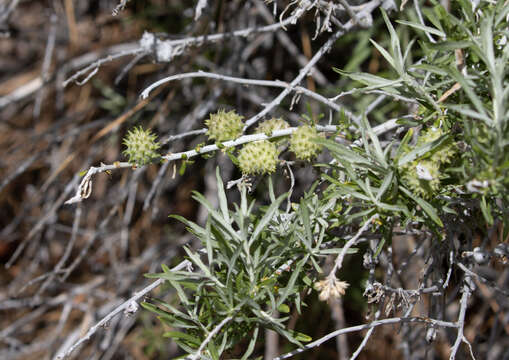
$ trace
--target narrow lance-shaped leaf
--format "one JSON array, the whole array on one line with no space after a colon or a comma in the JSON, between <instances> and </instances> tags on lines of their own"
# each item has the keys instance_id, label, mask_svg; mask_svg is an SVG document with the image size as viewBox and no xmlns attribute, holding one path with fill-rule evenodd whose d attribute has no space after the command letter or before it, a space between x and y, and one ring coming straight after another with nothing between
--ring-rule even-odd
<instances>
[{"instance_id":1,"label":"narrow lance-shaped leaf","mask_svg":"<svg viewBox=\"0 0 509 360\"><path fill-rule=\"evenodd\" d=\"M204 236L206 232L207 231L195 223L179 215L169 215L168 217L178 220L187 226L190 231L198 237L200 238Z\"/></svg>"},{"instance_id":2,"label":"narrow lance-shaped leaf","mask_svg":"<svg viewBox=\"0 0 509 360\"><path fill-rule=\"evenodd\" d=\"M482 115L487 116L486 111L480 99L476 94L470 85L470 84L465 78L457 69L453 68L447 68L448 71L451 77L453 77L461 86L478 112Z\"/></svg>"},{"instance_id":3,"label":"narrow lance-shaped leaf","mask_svg":"<svg viewBox=\"0 0 509 360\"><path fill-rule=\"evenodd\" d=\"M251 339L246 350L246 351L242 357L241 360L247 360L254 350L255 345L258 338L259 328L257 325L251 337Z\"/></svg>"},{"instance_id":4,"label":"narrow lance-shaped leaf","mask_svg":"<svg viewBox=\"0 0 509 360\"><path fill-rule=\"evenodd\" d=\"M400 186L401 191L402 191L419 205L422 209L435 223L441 227L443 227L443 223L440 218L439 218L435 209L427 202L423 199L413 194L413 193L406 189L402 186Z\"/></svg>"},{"instance_id":5,"label":"narrow lance-shaped leaf","mask_svg":"<svg viewBox=\"0 0 509 360\"><path fill-rule=\"evenodd\" d=\"M370 160L355 152L343 145L327 139L321 139L319 138L314 141L325 146L336 156L351 163L356 163L368 165L371 164Z\"/></svg>"},{"instance_id":6,"label":"narrow lance-shaped leaf","mask_svg":"<svg viewBox=\"0 0 509 360\"><path fill-rule=\"evenodd\" d=\"M205 275L206 276L219 286L221 287L225 287L226 286L221 283L220 283L218 279L211 273L209 268L202 262L198 254L191 252L191 250L186 247L184 247L184 249L191 260L202 270Z\"/></svg>"},{"instance_id":7,"label":"narrow lance-shaped leaf","mask_svg":"<svg viewBox=\"0 0 509 360\"><path fill-rule=\"evenodd\" d=\"M207 254L208 262L209 266L212 266L214 258L213 250L212 246L211 229L210 221L207 220L206 229L205 239Z\"/></svg>"},{"instance_id":8,"label":"narrow lance-shaped leaf","mask_svg":"<svg viewBox=\"0 0 509 360\"><path fill-rule=\"evenodd\" d=\"M374 40L370 39L370 41L377 49L391 66L396 70L397 70L396 67L393 57L380 45L376 42Z\"/></svg>"},{"instance_id":9,"label":"narrow lance-shaped leaf","mask_svg":"<svg viewBox=\"0 0 509 360\"><path fill-rule=\"evenodd\" d=\"M304 258L299 261L295 264L295 268L293 269L292 274L286 286L277 303L277 306L281 305L286 299L290 294L292 290L299 275L301 275L302 269L304 265L307 261L309 257L309 255L305 255Z\"/></svg>"},{"instance_id":10,"label":"narrow lance-shaped leaf","mask_svg":"<svg viewBox=\"0 0 509 360\"><path fill-rule=\"evenodd\" d=\"M224 186L220 175L219 168L218 166L216 169L216 175L218 191L218 195L219 203L223 217L228 223L229 224L231 223L228 208L228 204L226 196L224 189Z\"/></svg>"},{"instance_id":11,"label":"narrow lance-shaped leaf","mask_svg":"<svg viewBox=\"0 0 509 360\"><path fill-rule=\"evenodd\" d=\"M393 180L393 171L390 171L384 178L383 182L378 191L376 198L377 201L380 201L382 197L389 188Z\"/></svg>"},{"instance_id":12,"label":"narrow lance-shaped leaf","mask_svg":"<svg viewBox=\"0 0 509 360\"><path fill-rule=\"evenodd\" d=\"M307 206L307 204L304 198L302 198L300 202L299 208L299 212L300 218L303 224L305 232L305 236L304 240L307 245L308 249L312 247L312 243L313 237L310 222L309 214L309 210Z\"/></svg>"},{"instance_id":13,"label":"narrow lance-shaped leaf","mask_svg":"<svg viewBox=\"0 0 509 360\"><path fill-rule=\"evenodd\" d=\"M403 62L403 58L399 38L388 17L387 14L383 8L380 8L385 22L389 30L391 39L391 47L393 55L395 68L399 75L403 75L404 71Z\"/></svg>"},{"instance_id":14,"label":"narrow lance-shaped leaf","mask_svg":"<svg viewBox=\"0 0 509 360\"><path fill-rule=\"evenodd\" d=\"M363 127L366 131L371 139L373 146L375 150L375 155L379 163L383 165L387 169L388 165L385 159L380 143L376 134L375 134L368 121L365 112L362 117L362 119L361 123Z\"/></svg>"},{"instance_id":15,"label":"narrow lance-shaped leaf","mask_svg":"<svg viewBox=\"0 0 509 360\"><path fill-rule=\"evenodd\" d=\"M214 219L216 224L226 230L231 237L239 242L242 241L237 233L232 227L230 223L227 223L220 213L214 209L207 199L205 199L202 195L197 192L193 192L193 197L203 205L208 211L209 215Z\"/></svg>"},{"instance_id":16,"label":"narrow lance-shaped leaf","mask_svg":"<svg viewBox=\"0 0 509 360\"><path fill-rule=\"evenodd\" d=\"M388 79L378 76L367 73L361 73L357 72L353 73L345 72L338 69L333 69L343 75L368 86L369 87L361 90L368 90L382 88L398 86L404 81L400 79L392 80Z\"/></svg>"},{"instance_id":17,"label":"narrow lance-shaped leaf","mask_svg":"<svg viewBox=\"0 0 509 360\"><path fill-rule=\"evenodd\" d=\"M493 35L492 31L493 19L491 15L486 14L481 21L480 31L482 48L483 52L486 56L487 66L489 70L492 74L496 72L495 59L495 55L493 45Z\"/></svg>"},{"instance_id":18,"label":"narrow lance-shaped leaf","mask_svg":"<svg viewBox=\"0 0 509 360\"><path fill-rule=\"evenodd\" d=\"M443 31L439 30L438 29L423 25L419 23L411 22L403 20L397 20L396 22L400 24L406 25L425 32L431 34L444 38L446 37L446 35Z\"/></svg>"},{"instance_id":19,"label":"narrow lance-shaped leaf","mask_svg":"<svg viewBox=\"0 0 509 360\"><path fill-rule=\"evenodd\" d=\"M282 201L286 198L287 194L286 193L277 198L277 200L273 203L271 204L262 218L258 223L249 241L249 244L252 244L257 238L273 217L275 213L278 209Z\"/></svg>"},{"instance_id":20,"label":"narrow lance-shaped leaf","mask_svg":"<svg viewBox=\"0 0 509 360\"><path fill-rule=\"evenodd\" d=\"M450 138L450 135L445 135L431 142L422 145L412 150L406 154L401 157L398 162L398 165L401 166L405 164L423 156L429 152L437 148Z\"/></svg>"}]
</instances>

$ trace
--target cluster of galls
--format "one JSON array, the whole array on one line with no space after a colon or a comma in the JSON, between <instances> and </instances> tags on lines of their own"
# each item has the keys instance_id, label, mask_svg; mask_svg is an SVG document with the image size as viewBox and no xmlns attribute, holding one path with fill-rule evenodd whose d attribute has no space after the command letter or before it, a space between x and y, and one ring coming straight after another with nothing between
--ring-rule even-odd
<instances>
[{"instance_id":1,"label":"cluster of galls","mask_svg":"<svg viewBox=\"0 0 509 360\"><path fill-rule=\"evenodd\" d=\"M276 139L256 141L246 144L240 150L237 157L239 167L243 174L247 175L264 174L275 172L280 151L277 145L283 145L286 139L274 138ZM211 114L205 123L208 129L207 133L210 140L221 141L233 140L241 136L244 125L242 121L243 117L232 111L219 110L216 114ZM290 136L290 150L295 153L297 159L308 161L312 160L321 150L321 146L311 141L319 135L314 127L306 126L301 126ZM272 136L272 132L289 128L289 124L281 118L273 118L259 124L254 133L264 133L268 136Z\"/></svg>"},{"instance_id":2,"label":"cluster of galls","mask_svg":"<svg viewBox=\"0 0 509 360\"><path fill-rule=\"evenodd\" d=\"M273 173L276 169L279 153L288 142L287 138L273 138L275 139L257 141L246 144L239 150L237 158L239 167L243 174L250 175ZM145 130L139 126L129 131L123 142L126 148L123 153L131 164L141 166L148 164L161 156L157 152L161 146L156 140L156 135L152 134L150 130ZM226 111L222 109L211 115L205 122L209 139L219 142L234 140L242 135L244 127L243 116L239 115L234 111ZM316 128L304 124L292 133L289 140L289 148L299 160L310 161L317 156L322 147L312 141L319 136ZM289 128L289 124L281 118L273 118L260 123L255 130L256 133L264 133L269 137L276 131Z\"/></svg>"}]
</instances>

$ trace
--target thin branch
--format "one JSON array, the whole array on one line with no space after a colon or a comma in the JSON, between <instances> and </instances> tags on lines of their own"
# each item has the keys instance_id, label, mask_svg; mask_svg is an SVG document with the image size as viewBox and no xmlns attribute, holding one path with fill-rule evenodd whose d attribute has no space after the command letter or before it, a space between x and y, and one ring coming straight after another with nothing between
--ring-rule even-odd
<instances>
[{"instance_id":1,"label":"thin branch","mask_svg":"<svg viewBox=\"0 0 509 360\"><path fill-rule=\"evenodd\" d=\"M112 16L116 16L126 7L127 3L130 0L120 0L120 3L117 5L115 7L112 11Z\"/></svg>"},{"instance_id":2,"label":"thin branch","mask_svg":"<svg viewBox=\"0 0 509 360\"><path fill-rule=\"evenodd\" d=\"M289 36L283 31L279 31L275 33L280 43L289 53L293 57L294 57L300 66L305 66L308 60L299 50L297 46L293 42ZM274 23L273 15L269 11L264 3L260 0L256 0L254 3L257 9L262 17L266 22L271 24ZM316 68L312 68L311 75L313 78L319 85L324 86L328 84L327 78Z\"/></svg>"},{"instance_id":3,"label":"thin branch","mask_svg":"<svg viewBox=\"0 0 509 360\"><path fill-rule=\"evenodd\" d=\"M316 100L330 107L336 111L343 111L348 118L353 118L353 114L347 110L325 97L304 87L298 86L293 86L286 82L278 80L274 81L266 80L249 79L229 76L214 73L199 71L198 72L184 73L179 74L160 79L143 90L140 96L143 100L147 98L152 90L162 85L172 81L181 80L187 78L209 78L237 83L245 85L249 85L284 88L298 93L302 93L307 96Z\"/></svg>"},{"instance_id":4,"label":"thin branch","mask_svg":"<svg viewBox=\"0 0 509 360\"><path fill-rule=\"evenodd\" d=\"M330 37L327 41L315 54L306 65L300 70L299 74L290 84L290 86L286 88L260 112L246 121L246 128L252 125L262 118L275 107L280 104L285 97L306 77L314 66L321 58L324 54L328 52L335 42L343 35L354 28L355 24L353 20L351 20L346 24L344 25L343 29L339 30ZM370 13L380 5L381 1L376 0L369 3L367 3L365 7L358 15L362 17L362 15Z\"/></svg>"},{"instance_id":5,"label":"thin branch","mask_svg":"<svg viewBox=\"0 0 509 360\"><path fill-rule=\"evenodd\" d=\"M339 1L343 6L348 14L351 18L354 24L357 24L358 20L356 14L352 8L350 6L346 0L339 0Z\"/></svg>"},{"instance_id":6,"label":"thin branch","mask_svg":"<svg viewBox=\"0 0 509 360\"><path fill-rule=\"evenodd\" d=\"M280 104L285 97L301 82L311 69L326 52L330 49L337 39L338 39L344 34L343 30L338 31L332 36L329 39L319 50L308 63L306 66L301 69L298 76L274 99L270 103L266 105L264 109L254 116L247 120L245 128L247 128L255 123L262 118L267 114L275 107Z\"/></svg>"},{"instance_id":7,"label":"thin branch","mask_svg":"<svg viewBox=\"0 0 509 360\"><path fill-rule=\"evenodd\" d=\"M62 269L70 255L76 241L82 212L82 208L79 203L74 215L74 219L72 229L71 239L67 244L63 255L55 267L51 272L50 275L37 291L36 296L41 295L47 287L53 280L56 275L60 273Z\"/></svg>"},{"instance_id":8,"label":"thin branch","mask_svg":"<svg viewBox=\"0 0 509 360\"><path fill-rule=\"evenodd\" d=\"M219 146L217 144L207 145L200 148L163 156L162 158L167 161L171 161L187 159L206 153L216 151L222 148L234 147L246 143L261 140L265 140L290 135L298 128L294 127L275 131L269 136L263 133L240 136L238 139L224 142ZM132 168L134 165L127 162L116 162L111 165L102 164L100 167L90 167L86 174L79 185L75 196L65 202L65 204L71 204L82 201L90 196L92 188L92 176L96 174L112 170L124 168ZM373 128L374 133L379 135L400 126L395 122L399 119L392 119ZM184 134L169 136L166 142L190 135L205 133L207 129L194 130ZM337 127L333 125L323 126L317 125L317 130L321 132L337 132ZM362 144L362 140L357 140L354 145Z\"/></svg>"},{"instance_id":9,"label":"thin branch","mask_svg":"<svg viewBox=\"0 0 509 360\"><path fill-rule=\"evenodd\" d=\"M471 276L475 277L477 279L481 282L489 286L494 289L494 290L507 297L509 297L509 292L502 289L498 287L495 283L470 270L464 265L463 264L459 262L455 264L468 275Z\"/></svg>"},{"instance_id":10,"label":"thin branch","mask_svg":"<svg viewBox=\"0 0 509 360\"><path fill-rule=\"evenodd\" d=\"M100 328L106 324L114 317L118 314L125 310L130 306L132 306L131 303L136 302L146 294L161 285L164 281L164 279L158 279L147 286L141 290L135 293L133 296L117 307L88 330L87 333L71 346L64 352L59 354L55 359L64 359L68 357L73 351L83 343L89 340L92 335ZM171 271L178 271L184 268L189 266L191 264L188 260L184 260L178 265L171 269Z\"/></svg>"},{"instance_id":11,"label":"thin branch","mask_svg":"<svg viewBox=\"0 0 509 360\"><path fill-rule=\"evenodd\" d=\"M221 145L213 144L204 146L200 148L163 156L162 159L167 161L184 160L203 154L219 150L223 148L233 147L247 143L260 140L265 140L289 135L296 131L297 127L274 131L269 137L264 133L260 133L249 135L245 135L233 140L223 142ZM95 174L112 170L123 168L132 168L133 164L126 162L116 162L111 165L106 165L104 164L98 167L92 167L89 169L79 185L75 196L65 202L65 204L71 204L79 202L89 197L92 190L92 178ZM329 125L327 126L316 126L317 130L323 132L337 132L337 127L333 125Z\"/></svg>"},{"instance_id":12,"label":"thin branch","mask_svg":"<svg viewBox=\"0 0 509 360\"><path fill-rule=\"evenodd\" d=\"M8 185L14 179L21 174L28 168L37 160L42 156L45 154L41 153L42 152L37 152L31 156L20 164L18 166L15 171L10 174L4 178L4 179L0 184L0 192L2 191L4 187Z\"/></svg>"},{"instance_id":13,"label":"thin branch","mask_svg":"<svg viewBox=\"0 0 509 360\"><path fill-rule=\"evenodd\" d=\"M50 77L48 73L50 67L56 40L57 20L57 16L53 13L50 18L50 23L51 23L46 46L44 58L41 73L41 77L44 83L48 82ZM44 97L45 92L45 88L41 87L38 92L34 106L33 112L34 118L39 118L41 108Z\"/></svg>"},{"instance_id":14,"label":"thin branch","mask_svg":"<svg viewBox=\"0 0 509 360\"><path fill-rule=\"evenodd\" d=\"M31 95L37 91L42 87L44 83L41 77L39 75L38 77L17 88L10 93L0 98L0 110L10 104L20 100Z\"/></svg>"},{"instance_id":15,"label":"thin branch","mask_svg":"<svg viewBox=\"0 0 509 360\"><path fill-rule=\"evenodd\" d=\"M79 180L79 176L74 176L72 180L67 185L60 197L55 201L51 207L45 214L36 224L30 231L29 233L17 247L14 253L5 265L5 268L9 269L17 259L22 252L25 247L28 243L43 227L47 222L51 220L54 215L63 203L65 199L72 190Z\"/></svg>"},{"instance_id":16,"label":"thin branch","mask_svg":"<svg viewBox=\"0 0 509 360\"><path fill-rule=\"evenodd\" d=\"M153 51L157 53L159 49L163 48L170 49L179 48L179 53L183 52L184 49L192 45L200 45L205 43L218 41L228 37L247 37L254 33L261 33L274 31L294 22L295 18L293 16L278 23L262 27L253 27L231 32L206 35L175 40L159 40L153 34L145 33L145 37L153 36L153 43L148 43L146 47L141 40L140 45L133 49L129 49L112 54L93 62L86 67L80 70L62 83L64 88L71 82L76 81L81 76L90 72L94 73L103 64L122 57L132 55L147 54ZM80 86L91 78L90 73L86 79L80 82Z\"/></svg>"},{"instance_id":17,"label":"thin branch","mask_svg":"<svg viewBox=\"0 0 509 360\"><path fill-rule=\"evenodd\" d=\"M472 292L470 288L471 284L470 274L466 274L464 280L464 284L462 290L462 296L460 302L460 309L456 325L457 329L457 335L455 343L451 349L451 353L449 359L452 360L456 359L456 354L462 342L469 343L464 336L464 327L466 311L468 303L468 300Z\"/></svg>"},{"instance_id":18,"label":"thin branch","mask_svg":"<svg viewBox=\"0 0 509 360\"><path fill-rule=\"evenodd\" d=\"M363 233L371 225L372 221L378 218L378 213L370 217L363 225L358 231L355 236L350 239L341 250L336 259L333 269L330 271L329 276L335 276L336 271L342 267L343 259L349 248L357 244L359 239Z\"/></svg>"},{"instance_id":19,"label":"thin branch","mask_svg":"<svg viewBox=\"0 0 509 360\"><path fill-rule=\"evenodd\" d=\"M1 13L0 14L0 24L6 21L10 15L15 9L17 6L19 2L19 0L12 0L6 10Z\"/></svg>"},{"instance_id":20,"label":"thin branch","mask_svg":"<svg viewBox=\"0 0 509 360\"><path fill-rule=\"evenodd\" d=\"M104 58L102 58L91 63L91 64L80 70L70 77L63 82L62 86L65 87L71 82L77 82L80 86L86 83L97 72L101 65L126 56L143 54L145 51L142 47L136 47L138 48L130 49L111 54ZM84 80L78 81L78 78L88 73Z\"/></svg>"},{"instance_id":21,"label":"thin branch","mask_svg":"<svg viewBox=\"0 0 509 360\"><path fill-rule=\"evenodd\" d=\"M201 344L196 353L191 356L186 357L186 359L195 360L196 360L201 357L201 353L205 347L211 340L220 330L224 325L233 319L233 318L234 317L230 316L224 319L210 332L206 338Z\"/></svg>"},{"instance_id":22,"label":"thin branch","mask_svg":"<svg viewBox=\"0 0 509 360\"><path fill-rule=\"evenodd\" d=\"M300 348L275 358L272 360L280 360L289 358L308 350L319 346L327 341L336 337L336 336L348 333L360 331L367 329L373 328L378 326L402 323L420 323L427 324L439 327L457 328L456 324L452 322L448 322L429 318L417 317L397 317L380 320L377 320L367 324L359 325L341 329L334 331L319 339Z\"/></svg>"},{"instance_id":23,"label":"thin branch","mask_svg":"<svg viewBox=\"0 0 509 360\"><path fill-rule=\"evenodd\" d=\"M349 360L355 360L359 355L362 351L366 345L368 341L375 329L375 327L373 327L368 330L361 343L356 350L351 356ZM376 319L377 321L381 314L381 312L379 309L375 314L375 321Z\"/></svg>"}]
</instances>

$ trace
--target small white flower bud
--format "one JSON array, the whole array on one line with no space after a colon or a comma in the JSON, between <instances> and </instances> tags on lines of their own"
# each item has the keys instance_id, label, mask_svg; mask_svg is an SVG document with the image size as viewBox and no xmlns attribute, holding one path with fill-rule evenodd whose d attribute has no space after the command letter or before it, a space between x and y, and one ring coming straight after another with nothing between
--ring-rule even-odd
<instances>
[{"instance_id":1,"label":"small white flower bud","mask_svg":"<svg viewBox=\"0 0 509 360\"><path fill-rule=\"evenodd\" d=\"M489 262L491 256L490 254L479 247L475 247L477 248L474 248L472 256L475 262L480 265L483 265Z\"/></svg>"}]
</instances>

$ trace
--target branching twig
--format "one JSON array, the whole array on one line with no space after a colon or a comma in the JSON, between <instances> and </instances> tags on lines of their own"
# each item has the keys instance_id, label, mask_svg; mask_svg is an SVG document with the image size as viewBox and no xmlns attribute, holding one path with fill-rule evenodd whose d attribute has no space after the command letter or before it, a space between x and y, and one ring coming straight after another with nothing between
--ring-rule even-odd
<instances>
[{"instance_id":1,"label":"branching twig","mask_svg":"<svg viewBox=\"0 0 509 360\"><path fill-rule=\"evenodd\" d=\"M350 20L343 28L332 35L327 41L315 54L305 66L300 71L298 76L291 82L289 87L287 87L273 100L267 105L266 105L264 109L254 116L246 121L246 128L252 125L267 114L275 107L280 104L283 99L291 92L293 88L297 86L311 70L324 54L328 52L334 43L343 35L354 28L355 24L353 20ZM370 13L379 6L381 2L376 0L364 5L366 5L359 15Z\"/></svg>"},{"instance_id":2,"label":"branching twig","mask_svg":"<svg viewBox=\"0 0 509 360\"><path fill-rule=\"evenodd\" d=\"M223 148L228 148L233 147L254 141L265 140L289 135L297 130L297 127L274 131L269 137L264 133L260 133L242 136L237 139L229 141L226 141L219 145L215 144L207 145L200 148L163 156L162 159L167 161L186 160L199 155L219 150ZM95 174L112 170L123 168L132 168L134 165L127 162L117 162L112 165L106 165L104 164L98 167L92 167L89 169L79 185L75 196L65 202L67 204L71 204L82 201L90 196L92 189L92 178ZM324 132L336 132L338 127L331 125L327 126L317 126L317 130Z\"/></svg>"},{"instance_id":3,"label":"branching twig","mask_svg":"<svg viewBox=\"0 0 509 360\"><path fill-rule=\"evenodd\" d=\"M81 76L90 72L95 73L99 67L103 64L122 57L132 55L147 54L151 51L157 52L159 48L164 47L169 49L178 47L182 51L186 48L192 45L199 45L205 43L218 41L228 37L246 37L254 33L272 32L284 27L286 25L293 23L295 17L291 17L279 23L274 24L262 27L253 27L235 31L228 33L222 33L192 37L188 37L183 39L173 40L158 40L153 34L154 42L147 47L139 46L136 48L117 52L95 61L86 67L80 70L62 83L65 88L71 82L76 81ZM91 78L90 74L79 84L81 85L87 82Z\"/></svg>"},{"instance_id":4,"label":"branching twig","mask_svg":"<svg viewBox=\"0 0 509 360\"><path fill-rule=\"evenodd\" d=\"M469 344L468 340L465 337L463 332L464 328L465 319L466 311L468 304L468 300L471 294L471 282L470 275L466 273L464 280L464 284L462 288L463 293L460 302L460 308L458 318L456 325L457 329L457 336L454 344L451 349L451 353L449 359L452 360L456 359L456 354L462 342Z\"/></svg>"},{"instance_id":5,"label":"branching twig","mask_svg":"<svg viewBox=\"0 0 509 360\"><path fill-rule=\"evenodd\" d=\"M259 140L265 140L289 135L294 132L297 128L296 127L275 131L269 136L263 133L242 136L234 140L224 142L220 145L214 144L204 146L198 149L190 150L173 154L169 154L162 157L165 161L185 160L203 154L219 150L219 149L232 147ZM102 165L98 167L90 167L79 185L75 196L65 202L65 204L73 204L89 197L92 189L92 176L96 174L112 170L124 168L130 168L134 166L127 162L116 162L111 165ZM397 119L392 119L373 128L374 133L378 135L389 131L398 126ZM184 134L170 136L165 142L171 141L182 137L197 134L205 133L207 129L194 130ZM321 132L337 132L337 127L333 125L323 126L317 125L317 130ZM362 141L358 140L353 144L358 146Z\"/></svg>"},{"instance_id":6,"label":"branching twig","mask_svg":"<svg viewBox=\"0 0 509 360\"><path fill-rule=\"evenodd\" d=\"M304 347L290 352L273 359L274 360L280 360L289 358L315 347L317 347L329 340L343 334L360 331L378 326L402 323L419 323L428 324L439 327L458 328L455 323L433 319L420 317L395 317L371 322L371 323L340 329L330 333L323 337L315 341L304 346Z\"/></svg>"},{"instance_id":7,"label":"branching twig","mask_svg":"<svg viewBox=\"0 0 509 360\"><path fill-rule=\"evenodd\" d=\"M330 271L329 276L335 277L336 271L342 267L343 259L347 252L349 248L357 244L359 239L363 233L371 225L372 221L378 218L378 213L370 217L357 232L354 237L351 238L344 246L336 259L333 269Z\"/></svg>"},{"instance_id":8,"label":"branching twig","mask_svg":"<svg viewBox=\"0 0 509 360\"><path fill-rule=\"evenodd\" d=\"M351 356L349 360L355 360L359 355L362 351L366 345L369 339L374 331L375 327L373 327L368 330L361 343L356 350ZM375 322L379 318L381 314L381 312L379 309L375 314Z\"/></svg>"},{"instance_id":9,"label":"branching twig","mask_svg":"<svg viewBox=\"0 0 509 360\"><path fill-rule=\"evenodd\" d=\"M62 86L65 87L71 82L77 82L80 86L86 83L97 72L101 65L126 56L135 55L139 55L145 53L144 49L138 46L137 48L120 51L116 53L109 55L106 57L95 61L89 65L82 69L78 71L73 75L67 79L63 82ZM78 82L78 78L86 74L89 74L82 80Z\"/></svg>"},{"instance_id":10,"label":"branching twig","mask_svg":"<svg viewBox=\"0 0 509 360\"><path fill-rule=\"evenodd\" d=\"M221 329L224 325L233 319L233 318L234 317L230 316L224 319L210 332L206 338L201 344L196 353L191 356L188 356L187 359L192 360L196 360L201 357L201 353L205 347L211 340Z\"/></svg>"},{"instance_id":11,"label":"branching twig","mask_svg":"<svg viewBox=\"0 0 509 360\"><path fill-rule=\"evenodd\" d=\"M507 297L509 297L509 292L498 287L495 283L468 269L466 266L459 262L457 262L456 265L467 274L467 275L472 276L479 280L481 282L489 286L494 289L494 290Z\"/></svg>"},{"instance_id":12,"label":"branching twig","mask_svg":"<svg viewBox=\"0 0 509 360\"><path fill-rule=\"evenodd\" d=\"M162 279L158 279L146 287L141 290L137 292L129 299L117 307L88 330L87 333L65 351L57 356L57 359L64 359L68 357L75 349L83 343L89 340L92 335L101 327L106 324L115 316L129 307L131 303L136 302L146 294L161 285L165 281ZM178 264L178 265L171 269L171 271L178 271L190 265L190 263L187 259Z\"/></svg>"},{"instance_id":13,"label":"branching twig","mask_svg":"<svg viewBox=\"0 0 509 360\"><path fill-rule=\"evenodd\" d=\"M343 111L348 118L352 118L354 116L350 112L332 101L321 95L306 88L299 86L293 86L289 83L277 80L277 81L249 79L229 76L213 73L201 71L188 73L183 73L167 77L157 81L142 91L140 97L143 99L147 98L152 90L166 83L187 78L210 78L247 85L274 87L289 89L298 93L302 93L309 97L321 102L336 111Z\"/></svg>"}]
</instances>

